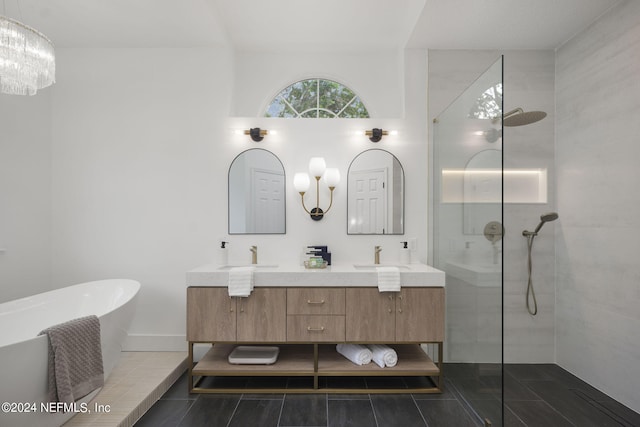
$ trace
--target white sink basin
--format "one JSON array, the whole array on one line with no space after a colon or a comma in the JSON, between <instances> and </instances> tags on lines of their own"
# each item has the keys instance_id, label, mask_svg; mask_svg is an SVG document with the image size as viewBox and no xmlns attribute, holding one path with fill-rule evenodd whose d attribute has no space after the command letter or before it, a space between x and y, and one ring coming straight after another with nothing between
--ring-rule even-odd
<instances>
[{"instance_id":1,"label":"white sink basin","mask_svg":"<svg viewBox=\"0 0 640 427\"><path fill-rule=\"evenodd\" d=\"M278 268L278 265L272 264L250 264L246 265L225 265L218 267L218 270L229 270L233 268L240 267L248 267L250 266L255 267L256 270L267 269L271 269Z\"/></svg>"},{"instance_id":2,"label":"white sink basin","mask_svg":"<svg viewBox=\"0 0 640 427\"><path fill-rule=\"evenodd\" d=\"M400 269L401 270L408 270L412 269L407 265L397 264L354 264L353 267L358 270L374 270L378 267L396 267Z\"/></svg>"}]
</instances>

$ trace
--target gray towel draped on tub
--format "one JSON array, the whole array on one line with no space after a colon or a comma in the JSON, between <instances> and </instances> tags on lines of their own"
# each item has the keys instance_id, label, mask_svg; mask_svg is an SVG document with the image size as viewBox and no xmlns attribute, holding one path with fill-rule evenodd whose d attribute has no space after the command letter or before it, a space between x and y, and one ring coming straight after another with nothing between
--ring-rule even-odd
<instances>
[{"instance_id":1,"label":"gray towel draped on tub","mask_svg":"<svg viewBox=\"0 0 640 427\"><path fill-rule=\"evenodd\" d=\"M104 379L99 320L95 315L91 315L73 320L50 327L42 331L38 335L47 335L49 344L48 357L48 367L49 397L52 402L64 402L71 403L104 385Z\"/></svg>"}]
</instances>

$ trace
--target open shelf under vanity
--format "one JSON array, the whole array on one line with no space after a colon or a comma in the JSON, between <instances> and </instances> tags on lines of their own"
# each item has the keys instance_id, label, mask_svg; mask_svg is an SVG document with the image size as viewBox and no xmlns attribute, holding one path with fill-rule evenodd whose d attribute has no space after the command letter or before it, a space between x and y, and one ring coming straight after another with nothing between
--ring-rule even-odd
<instances>
[{"instance_id":1,"label":"open shelf under vanity","mask_svg":"<svg viewBox=\"0 0 640 427\"><path fill-rule=\"evenodd\" d=\"M381 368L373 362L365 365L356 365L337 352L335 344L279 344L280 351L276 362L268 365L234 364L229 363L228 356L237 345L232 343L213 343L211 349L189 370L189 388L192 393L371 393L442 393L443 375L441 364L434 362L422 349L419 344L390 344L399 356L397 366ZM204 379L214 377L308 377L307 385L292 388L282 387L264 387L238 386L232 381L213 382L214 386L203 386ZM374 387L348 388L332 386L332 381L322 381L329 377L411 377L410 385L405 388ZM193 342L190 342L190 360L193 360ZM440 354L442 351L442 343L435 343Z\"/></svg>"}]
</instances>

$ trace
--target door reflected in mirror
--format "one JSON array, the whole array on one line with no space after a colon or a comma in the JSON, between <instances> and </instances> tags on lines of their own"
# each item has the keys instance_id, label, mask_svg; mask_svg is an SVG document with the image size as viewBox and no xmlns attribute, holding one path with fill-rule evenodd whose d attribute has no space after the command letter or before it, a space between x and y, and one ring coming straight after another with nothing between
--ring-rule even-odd
<instances>
[{"instance_id":1,"label":"door reflected in mirror","mask_svg":"<svg viewBox=\"0 0 640 427\"><path fill-rule=\"evenodd\" d=\"M399 160L392 154L382 149L372 149L363 152L356 156L350 165L348 174L347 209L348 223L347 228L348 234L404 234L404 172Z\"/></svg>"},{"instance_id":2,"label":"door reflected in mirror","mask_svg":"<svg viewBox=\"0 0 640 427\"><path fill-rule=\"evenodd\" d=\"M232 163L229 170L228 183L229 234L286 234L285 197L285 172L281 161L272 153L263 149L250 149L239 154Z\"/></svg>"}]
</instances>

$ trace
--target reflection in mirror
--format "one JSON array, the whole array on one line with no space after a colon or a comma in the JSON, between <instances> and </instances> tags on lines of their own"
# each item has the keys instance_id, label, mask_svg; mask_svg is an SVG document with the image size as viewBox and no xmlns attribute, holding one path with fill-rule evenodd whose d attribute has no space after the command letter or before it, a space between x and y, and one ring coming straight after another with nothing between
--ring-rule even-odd
<instances>
[{"instance_id":1,"label":"reflection in mirror","mask_svg":"<svg viewBox=\"0 0 640 427\"><path fill-rule=\"evenodd\" d=\"M350 165L348 174L347 209L348 222L347 229L349 234L404 234L404 172L399 160L392 154L382 149L372 149L363 152L356 156Z\"/></svg>"},{"instance_id":2,"label":"reflection in mirror","mask_svg":"<svg viewBox=\"0 0 640 427\"><path fill-rule=\"evenodd\" d=\"M249 149L239 154L232 163L229 170L228 183L229 234L282 234L286 233L285 202L285 175L284 168L280 160L272 153L263 149Z\"/></svg>"},{"instance_id":3,"label":"reflection in mirror","mask_svg":"<svg viewBox=\"0 0 640 427\"><path fill-rule=\"evenodd\" d=\"M500 150L488 149L476 153L467 163L465 170L463 188L463 234L468 235L482 235L486 224L500 218L501 211L499 205L502 200L502 154Z\"/></svg>"}]
</instances>

